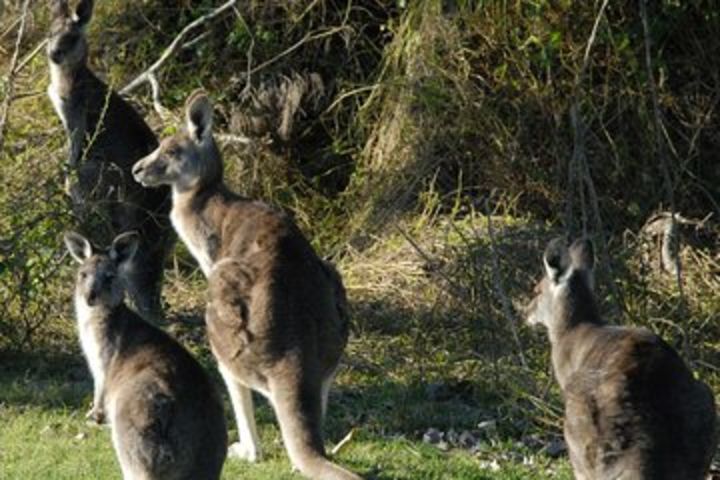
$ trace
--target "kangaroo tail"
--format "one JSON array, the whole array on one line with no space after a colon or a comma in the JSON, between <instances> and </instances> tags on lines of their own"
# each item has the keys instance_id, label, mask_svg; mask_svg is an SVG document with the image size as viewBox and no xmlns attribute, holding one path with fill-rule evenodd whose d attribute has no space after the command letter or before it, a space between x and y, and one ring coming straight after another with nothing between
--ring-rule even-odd
<instances>
[{"instance_id":1,"label":"kangaroo tail","mask_svg":"<svg viewBox=\"0 0 720 480\"><path fill-rule=\"evenodd\" d=\"M362 480L361 477L331 462L325 455L321 433L321 413L320 388L310 388L296 385L292 386L283 385L271 389L274 405L279 422L284 443L292 464L306 477L318 480Z\"/></svg>"}]
</instances>

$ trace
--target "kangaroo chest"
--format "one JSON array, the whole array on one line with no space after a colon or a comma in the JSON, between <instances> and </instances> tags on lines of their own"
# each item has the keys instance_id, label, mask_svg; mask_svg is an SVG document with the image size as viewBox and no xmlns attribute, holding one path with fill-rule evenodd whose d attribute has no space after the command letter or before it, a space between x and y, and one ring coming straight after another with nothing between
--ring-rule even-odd
<instances>
[{"instance_id":1,"label":"kangaroo chest","mask_svg":"<svg viewBox=\"0 0 720 480\"><path fill-rule=\"evenodd\" d=\"M170 215L172 224L178 235L198 263L203 273L206 277L210 274L219 245L219 237L209 223L201 215L190 215L178 209L173 208Z\"/></svg>"},{"instance_id":2,"label":"kangaroo chest","mask_svg":"<svg viewBox=\"0 0 720 480\"><path fill-rule=\"evenodd\" d=\"M47 92L52 104L64 127L68 132L72 127L72 105L70 101L66 80L65 76L59 67L51 62L50 65L50 83Z\"/></svg>"},{"instance_id":3,"label":"kangaroo chest","mask_svg":"<svg viewBox=\"0 0 720 480\"><path fill-rule=\"evenodd\" d=\"M92 320L93 313L91 308L81 300L76 300L76 306L78 322L78 331L81 347L88 363L89 368L95 382L101 382L105 375L105 367L103 357L105 353L96 328L94 328Z\"/></svg>"}]
</instances>

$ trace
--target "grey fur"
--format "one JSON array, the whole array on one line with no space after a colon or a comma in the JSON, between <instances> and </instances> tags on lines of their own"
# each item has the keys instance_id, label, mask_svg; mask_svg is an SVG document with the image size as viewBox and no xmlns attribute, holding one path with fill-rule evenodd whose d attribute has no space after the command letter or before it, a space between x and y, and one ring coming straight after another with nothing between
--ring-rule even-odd
<instances>
[{"instance_id":1,"label":"grey fur","mask_svg":"<svg viewBox=\"0 0 720 480\"><path fill-rule=\"evenodd\" d=\"M158 149L135 165L133 172L137 180L147 186L171 185L173 192L172 223L208 278L209 292L206 320L210 343L233 400L242 442L233 446L232 452L253 461L260 457L249 388L265 394L276 411L285 445L293 465L309 478L329 480L358 480L357 476L326 459L321 431L325 395L348 339L348 322L345 294L340 276L332 266L319 259L301 232L288 216L264 203L240 197L229 190L222 181L222 160L212 136L212 108L206 94L196 91L189 99L186 107L187 125L185 130L161 141Z\"/></svg>"},{"instance_id":2,"label":"grey fur","mask_svg":"<svg viewBox=\"0 0 720 480\"><path fill-rule=\"evenodd\" d=\"M77 276L75 298L80 340L93 376L95 391L93 407L88 416L101 423L107 420L111 426L113 443L125 480L219 480L227 449L227 434L222 404L214 387L201 366L184 348L163 331L146 322L123 304L124 290L121 266L132 259L140 240L136 233L128 233L119 235L108 252L95 252L85 237L69 232L65 237L67 248L80 265Z\"/></svg>"},{"instance_id":3,"label":"grey fur","mask_svg":"<svg viewBox=\"0 0 720 480\"><path fill-rule=\"evenodd\" d=\"M590 241L576 241L569 249L564 240L554 240L544 254L546 274L536 288L536 296L528 307L529 322L544 324L548 329L551 344L553 368L565 400L565 436L576 479L590 480L624 479L643 480L702 480L708 469L717 444L716 409L712 392L704 383L697 381L677 353L658 336L645 329L607 325L599 315L593 292L593 250Z\"/></svg>"},{"instance_id":4,"label":"grey fur","mask_svg":"<svg viewBox=\"0 0 720 480\"><path fill-rule=\"evenodd\" d=\"M174 236L167 217L170 205L168 189L145 191L132 180L131 169L134 162L156 148L157 141L153 133L139 114L95 75L87 66L88 47L85 31L92 14L93 1L81 0L75 9L71 9L66 0L52 0L52 20L47 47L51 79L48 94L68 136L70 144L67 167L72 172L70 190L76 214L88 229L92 227L94 240L103 243L109 242L119 233L131 230L140 231L142 241L134 262L128 264L129 293L134 304L144 316L160 315L160 287L165 259L173 244Z\"/></svg>"}]
</instances>

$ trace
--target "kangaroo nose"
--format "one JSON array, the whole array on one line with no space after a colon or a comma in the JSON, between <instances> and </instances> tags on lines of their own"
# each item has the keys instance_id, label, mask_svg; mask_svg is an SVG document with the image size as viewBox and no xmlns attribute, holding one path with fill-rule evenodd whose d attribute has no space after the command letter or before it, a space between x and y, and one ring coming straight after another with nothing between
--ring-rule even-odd
<instances>
[{"instance_id":1,"label":"kangaroo nose","mask_svg":"<svg viewBox=\"0 0 720 480\"><path fill-rule=\"evenodd\" d=\"M137 176L141 174L144 169L144 168L141 164L141 162L137 162L132 168L132 173L135 178L137 178Z\"/></svg>"},{"instance_id":2,"label":"kangaroo nose","mask_svg":"<svg viewBox=\"0 0 720 480\"><path fill-rule=\"evenodd\" d=\"M87 301L88 305L92 306L96 303L98 296L98 295L95 289L92 289L88 294Z\"/></svg>"},{"instance_id":3,"label":"kangaroo nose","mask_svg":"<svg viewBox=\"0 0 720 480\"><path fill-rule=\"evenodd\" d=\"M58 50L54 50L50 53L50 57L53 62L57 64L61 63L62 59L62 52Z\"/></svg>"}]
</instances>

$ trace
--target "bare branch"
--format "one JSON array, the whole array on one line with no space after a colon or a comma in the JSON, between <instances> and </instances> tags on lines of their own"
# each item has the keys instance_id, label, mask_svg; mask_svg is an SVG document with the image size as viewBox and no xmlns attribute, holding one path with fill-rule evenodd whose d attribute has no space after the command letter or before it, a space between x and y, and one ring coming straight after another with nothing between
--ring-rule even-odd
<instances>
[{"instance_id":1,"label":"bare branch","mask_svg":"<svg viewBox=\"0 0 720 480\"><path fill-rule=\"evenodd\" d=\"M23 59L18 65L16 69L16 73L20 72L42 49L46 46L48 41L47 39L44 39L27 55Z\"/></svg>"},{"instance_id":2,"label":"bare branch","mask_svg":"<svg viewBox=\"0 0 720 480\"><path fill-rule=\"evenodd\" d=\"M170 111L161 104L160 99L160 87L159 83L155 74L150 74L148 77L148 81L151 87L152 95L153 106L154 110L158 113L163 120L165 120L171 115Z\"/></svg>"},{"instance_id":3,"label":"bare branch","mask_svg":"<svg viewBox=\"0 0 720 480\"><path fill-rule=\"evenodd\" d=\"M183 28L158 59L149 68L139 75L119 92L124 95L128 94L144 83L151 82L151 77L162 67L164 63L180 49L184 44L184 40L187 35L201 25L221 15L233 7L237 2L237 0L230 0L206 14L199 17Z\"/></svg>"},{"instance_id":4,"label":"bare branch","mask_svg":"<svg viewBox=\"0 0 720 480\"><path fill-rule=\"evenodd\" d=\"M512 304L507 294L500 270L499 258L492 221L490 209L486 205L487 233L490 240L490 246L492 262L493 282L497 296L500 300L506 320L509 322L511 331L518 350L518 355L521 365L526 369L528 365L524 356L523 347L518 334L517 325L518 321L513 309ZM476 236L479 238L479 233L475 231Z\"/></svg>"},{"instance_id":5,"label":"bare branch","mask_svg":"<svg viewBox=\"0 0 720 480\"><path fill-rule=\"evenodd\" d=\"M663 116L659 101L657 88L652 68L651 47L651 41L647 16L646 0L639 0L641 17L644 37L645 59L654 116L653 120L656 139L656 147L667 196L670 206L670 224L668 228L669 235L677 231L676 218L676 208L673 184L670 173L669 160L667 152L668 146L666 138L663 133L665 129L663 120ZM666 266L669 272L674 274L680 296L683 297L682 267L679 255L675 255L665 260L673 260L675 265L671 267ZM679 244L674 247L679 251ZM680 239L675 234L673 238Z\"/></svg>"},{"instance_id":6,"label":"bare branch","mask_svg":"<svg viewBox=\"0 0 720 480\"><path fill-rule=\"evenodd\" d=\"M25 0L23 4L15 45L14 51L7 76L5 80L6 84L6 95L3 102L3 107L0 113L0 149L1 151L4 143L4 130L9 113L9 109L14 96L14 82L17 72L18 60L26 25L26 21L30 0Z\"/></svg>"},{"instance_id":7,"label":"bare branch","mask_svg":"<svg viewBox=\"0 0 720 480\"><path fill-rule=\"evenodd\" d=\"M276 56L249 70L248 75L254 74L272 64L296 50L307 43L333 35L349 28L346 26L340 26L336 27L333 27L319 33L313 34L308 33L300 40Z\"/></svg>"}]
</instances>

